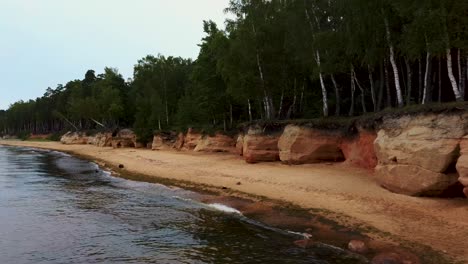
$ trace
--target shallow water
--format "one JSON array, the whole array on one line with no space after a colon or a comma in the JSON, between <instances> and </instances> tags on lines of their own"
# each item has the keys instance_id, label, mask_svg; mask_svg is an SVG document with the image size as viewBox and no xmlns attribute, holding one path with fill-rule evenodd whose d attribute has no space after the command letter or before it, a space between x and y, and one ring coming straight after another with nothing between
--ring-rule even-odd
<instances>
[{"instance_id":1,"label":"shallow water","mask_svg":"<svg viewBox=\"0 0 468 264\"><path fill-rule=\"evenodd\" d=\"M22 148L0 147L0 263L278 263L362 263L355 258L339 249L320 244L310 249L297 248L292 242L301 238L284 230L271 228L244 217L235 210L221 205L206 205L191 199L195 195L190 191L149 183L136 182L114 177L99 169L97 165L61 153Z\"/></svg>"}]
</instances>

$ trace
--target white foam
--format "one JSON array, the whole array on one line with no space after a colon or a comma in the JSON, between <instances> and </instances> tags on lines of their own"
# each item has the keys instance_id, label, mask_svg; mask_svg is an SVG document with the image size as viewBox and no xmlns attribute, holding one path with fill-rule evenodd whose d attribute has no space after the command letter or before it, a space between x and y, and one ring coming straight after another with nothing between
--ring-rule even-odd
<instances>
[{"instance_id":1,"label":"white foam","mask_svg":"<svg viewBox=\"0 0 468 264\"><path fill-rule=\"evenodd\" d=\"M226 213L237 214L242 215L242 213L236 209L222 204L216 203L212 204L208 204L208 207L221 211Z\"/></svg>"}]
</instances>

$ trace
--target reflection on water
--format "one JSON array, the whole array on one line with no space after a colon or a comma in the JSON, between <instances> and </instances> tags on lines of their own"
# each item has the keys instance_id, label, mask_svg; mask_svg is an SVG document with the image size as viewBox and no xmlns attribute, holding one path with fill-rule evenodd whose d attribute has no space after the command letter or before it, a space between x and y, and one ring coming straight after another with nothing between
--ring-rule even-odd
<instances>
[{"instance_id":1,"label":"reflection on water","mask_svg":"<svg viewBox=\"0 0 468 264\"><path fill-rule=\"evenodd\" d=\"M193 195L188 191L168 188L162 185L129 181L109 176L94 164L63 154L29 149L0 147L0 263L361 263L340 250L322 246L306 250L295 247L292 243L297 237L262 226L235 213L227 213L188 199Z\"/></svg>"}]
</instances>

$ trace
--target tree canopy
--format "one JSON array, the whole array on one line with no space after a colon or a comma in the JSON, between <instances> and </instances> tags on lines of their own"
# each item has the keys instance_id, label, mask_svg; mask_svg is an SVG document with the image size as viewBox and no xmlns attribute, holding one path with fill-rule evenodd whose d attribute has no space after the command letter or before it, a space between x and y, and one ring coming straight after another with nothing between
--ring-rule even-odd
<instances>
[{"instance_id":1,"label":"tree canopy","mask_svg":"<svg viewBox=\"0 0 468 264\"><path fill-rule=\"evenodd\" d=\"M232 15L224 30L211 21L203 21L205 35L199 45L200 51L196 61L184 58L147 55L136 63L132 79L126 80L114 68L105 68L104 72L96 75L94 70L87 71L82 80L74 80L54 88L47 88L43 96L35 100L15 102L7 111L0 111L0 134L32 133L52 133L68 129L85 130L100 128L134 127L141 141L147 141L155 131L193 127L228 130L245 121L308 118L336 115L358 115L406 105L465 100L468 70L468 2L456 0L378 0L374 1L354 0L231 0L225 11Z\"/></svg>"}]
</instances>

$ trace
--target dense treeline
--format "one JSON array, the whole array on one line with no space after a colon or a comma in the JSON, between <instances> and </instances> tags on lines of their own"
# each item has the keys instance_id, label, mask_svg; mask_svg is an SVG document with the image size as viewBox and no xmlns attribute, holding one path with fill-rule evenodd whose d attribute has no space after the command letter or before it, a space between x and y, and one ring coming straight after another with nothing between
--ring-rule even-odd
<instances>
[{"instance_id":1,"label":"dense treeline","mask_svg":"<svg viewBox=\"0 0 468 264\"><path fill-rule=\"evenodd\" d=\"M226 30L221 30L211 20L204 23L205 37L201 40L199 57L194 61L177 57L147 56L135 65L133 79L125 81L115 69L107 68L98 76L90 69L82 80L75 80L46 91L43 97L31 101L14 103L7 111L0 111L0 130L2 134L56 132L72 128L77 130L100 128L133 127L142 140L149 138L154 131L191 127L206 127L228 130L240 122L259 119L269 120L341 115L351 116L405 105L464 100L468 73L468 2L456 0L263 0L231 0L226 10L234 18L226 21Z\"/></svg>"}]
</instances>

